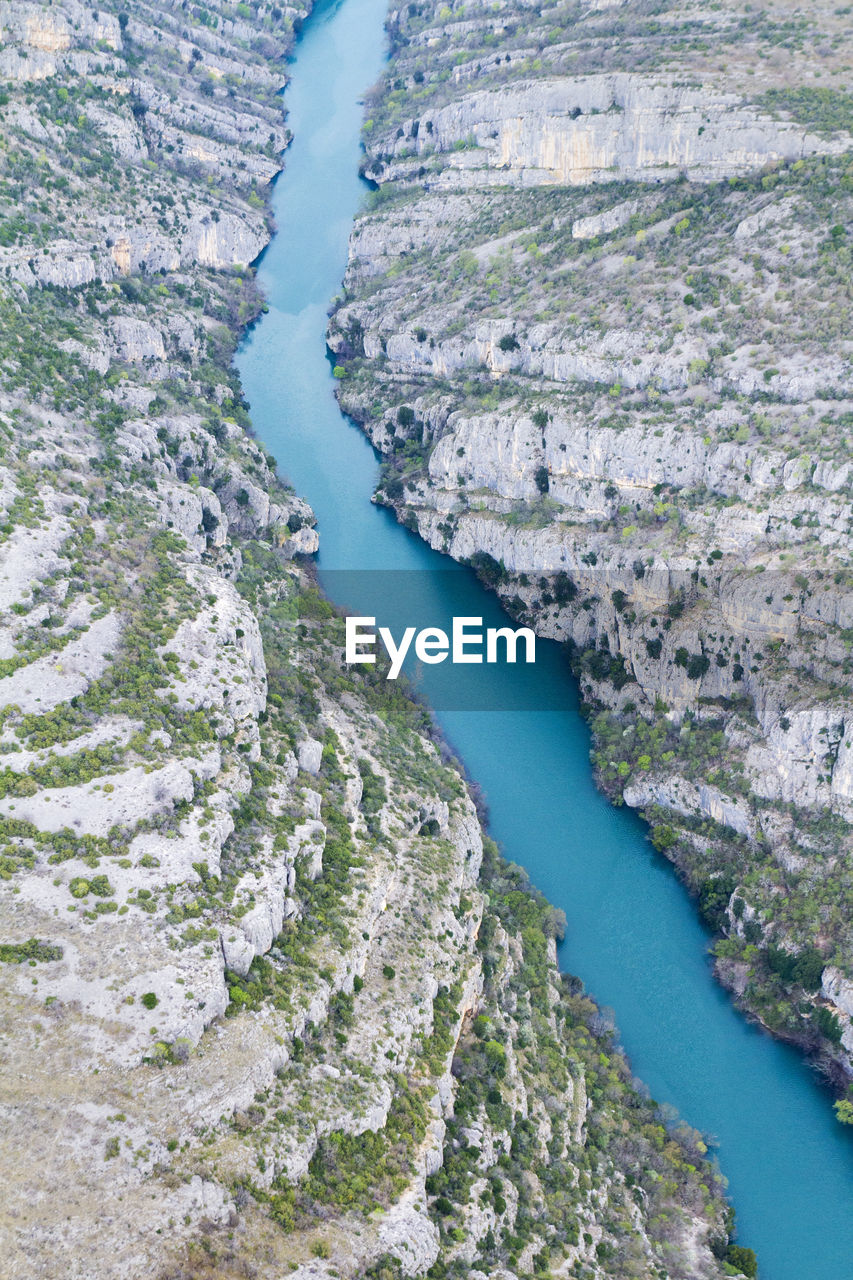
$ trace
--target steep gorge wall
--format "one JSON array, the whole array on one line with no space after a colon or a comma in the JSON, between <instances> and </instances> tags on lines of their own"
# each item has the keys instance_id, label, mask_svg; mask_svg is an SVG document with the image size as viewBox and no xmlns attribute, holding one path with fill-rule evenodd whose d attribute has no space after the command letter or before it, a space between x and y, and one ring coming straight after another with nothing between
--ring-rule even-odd
<instances>
[{"instance_id":1,"label":"steep gorge wall","mask_svg":"<svg viewBox=\"0 0 853 1280\"><path fill-rule=\"evenodd\" d=\"M820 1056L842 1089L851 1072L850 824L853 808L849 648L853 599L850 559L851 351L842 317L850 300L852 115L842 66L850 35L809 11L742 18L733 7L695 16L675 5L653 15L630 3L611 11L465 10L464 17L416 5L393 16L395 56L367 111L365 170L381 187L352 233L347 287L330 331L343 373L339 397L388 458L381 493L432 545L477 566L516 616L570 646L596 735L596 771L608 792L647 813L656 845L678 863L706 918L720 933L718 969L748 1011Z\"/></svg>"}]
</instances>

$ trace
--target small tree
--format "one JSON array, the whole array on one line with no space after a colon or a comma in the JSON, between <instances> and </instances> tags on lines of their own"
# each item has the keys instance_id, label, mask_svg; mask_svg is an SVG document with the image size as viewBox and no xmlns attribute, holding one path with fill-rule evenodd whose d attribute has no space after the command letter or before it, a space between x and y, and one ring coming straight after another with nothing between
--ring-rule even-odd
<instances>
[{"instance_id":1,"label":"small tree","mask_svg":"<svg viewBox=\"0 0 853 1280\"><path fill-rule=\"evenodd\" d=\"M710 666L710 660L706 655L702 654L691 655L687 668L687 674L690 679L700 679L708 670Z\"/></svg>"},{"instance_id":2,"label":"small tree","mask_svg":"<svg viewBox=\"0 0 853 1280\"><path fill-rule=\"evenodd\" d=\"M503 1046L497 1040L491 1039L486 1041L484 1048L486 1056L487 1063L491 1072L496 1076L503 1076L506 1069L506 1052Z\"/></svg>"},{"instance_id":3,"label":"small tree","mask_svg":"<svg viewBox=\"0 0 853 1280\"><path fill-rule=\"evenodd\" d=\"M853 1125L853 1100L846 1098L838 1101L834 1104L837 1118L842 1124L849 1125Z\"/></svg>"},{"instance_id":4,"label":"small tree","mask_svg":"<svg viewBox=\"0 0 853 1280\"><path fill-rule=\"evenodd\" d=\"M758 1269L756 1255L752 1249L733 1244L727 1249L726 1262L751 1280L757 1276Z\"/></svg>"},{"instance_id":5,"label":"small tree","mask_svg":"<svg viewBox=\"0 0 853 1280\"><path fill-rule=\"evenodd\" d=\"M654 847L660 852L664 853L676 843L677 837L672 828L668 825L661 825L653 828L651 835L651 840Z\"/></svg>"}]
</instances>

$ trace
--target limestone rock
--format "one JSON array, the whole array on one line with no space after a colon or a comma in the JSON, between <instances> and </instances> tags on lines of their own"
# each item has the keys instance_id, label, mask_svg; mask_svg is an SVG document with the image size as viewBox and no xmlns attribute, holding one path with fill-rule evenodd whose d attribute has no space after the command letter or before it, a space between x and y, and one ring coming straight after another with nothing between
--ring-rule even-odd
<instances>
[{"instance_id":1,"label":"limestone rock","mask_svg":"<svg viewBox=\"0 0 853 1280\"><path fill-rule=\"evenodd\" d=\"M315 739L305 739L299 745L297 751L297 758L301 769L314 777L319 773L323 751L323 744Z\"/></svg>"}]
</instances>

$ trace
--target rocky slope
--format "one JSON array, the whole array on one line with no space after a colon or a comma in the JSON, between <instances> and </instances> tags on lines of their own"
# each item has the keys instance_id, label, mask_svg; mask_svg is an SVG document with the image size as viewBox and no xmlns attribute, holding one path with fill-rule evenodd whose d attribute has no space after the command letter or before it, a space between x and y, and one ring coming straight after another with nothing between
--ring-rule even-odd
<instances>
[{"instance_id":1,"label":"rocky slope","mask_svg":"<svg viewBox=\"0 0 853 1280\"><path fill-rule=\"evenodd\" d=\"M656 846L676 861L715 931L720 976L767 1026L816 1053L842 1088L853 1071L850 823L853 818L850 669L853 599L850 557L851 350L849 336L853 103L848 90L849 28L843 13L782 5L745 15L737 6L624 3L587 9L413 5L392 14L393 60L368 109L365 170L380 188L353 231L346 291L332 323L343 402L387 457L382 497L433 545L477 566L514 614L569 645L596 735L595 764L604 787L648 816Z\"/></svg>"},{"instance_id":2,"label":"rocky slope","mask_svg":"<svg viewBox=\"0 0 853 1280\"><path fill-rule=\"evenodd\" d=\"M2 309L0 597L3 653L0 657L0 1027L2 1103L0 1249L7 1278L269 1276L526 1275L719 1277L754 1260L729 1242L730 1216L700 1136L665 1120L632 1080L606 1018L555 965L556 916L483 840L471 798L421 712L390 686L341 668L342 629L301 560L318 546L310 509L277 479L273 462L255 442L230 360L239 329L261 306L248 265L269 236L264 192L286 138L275 93L300 11L261 4L194 8L142 3L97 10L64 3L1 5L3 93L0 97L0 305Z\"/></svg>"}]
</instances>

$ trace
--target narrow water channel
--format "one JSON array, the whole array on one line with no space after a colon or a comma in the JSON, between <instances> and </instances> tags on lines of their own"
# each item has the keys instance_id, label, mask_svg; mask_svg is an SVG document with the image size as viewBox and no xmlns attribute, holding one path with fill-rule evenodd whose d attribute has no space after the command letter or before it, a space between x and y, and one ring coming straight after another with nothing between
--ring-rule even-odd
<instances>
[{"instance_id":1,"label":"narrow water channel","mask_svg":"<svg viewBox=\"0 0 853 1280\"><path fill-rule=\"evenodd\" d=\"M739 1240L758 1251L762 1280L840 1280L853 1274L853 1140L833 1119L829 1097L797 1054L744 1022L714 981L707 955L708 938L671 868L649 845L639 819L608 804L592 786L587 728L578 714L575 683L558 647L539 642L536 669L521 678L512 668L473 668L490 709L464 710L466 690L454 686L446 668L426 668L422 684L447 735L487 797L493 834L509 859L526 867L539 888L568 915L568 933L559 958L615 1016L631 1064L658 1101L675 1105L687 1122L713 1136L738 1216ZM295 139L273 196L278 231L260 263L259 275L271 309L245 339L237 361L257 434L318 515L321 546L319 565L324 587L335 601L397 627L442 624L456 614L483 617L486 626L506 623L495 602L468 570L455 567L369 501L377 478L378 460L363 434L338 411L324 339L329 301L341 287L351 220L366 191L357 176L362 95L382 70L386 0L321 0L298 44L285 101Z\"/></svg>"}]
</instances>

